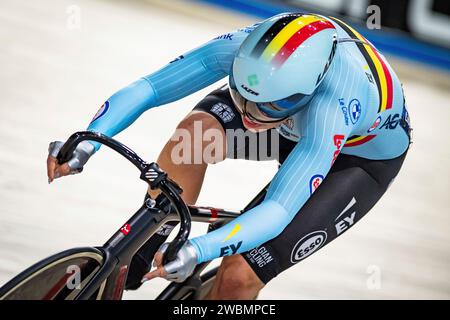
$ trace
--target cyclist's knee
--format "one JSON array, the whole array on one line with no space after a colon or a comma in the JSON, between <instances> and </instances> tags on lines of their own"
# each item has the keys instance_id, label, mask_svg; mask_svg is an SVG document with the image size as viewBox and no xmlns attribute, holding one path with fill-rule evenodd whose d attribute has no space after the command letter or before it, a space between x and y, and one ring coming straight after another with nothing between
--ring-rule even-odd
<instances>
[{"instance_id":1,"label":"cyclist's knee","mask_svg":"<svg viewBox=\"0 0 450 320\"><path fill-rule=\"evenodd\" d=\"M264 283L257 276L242 256L238 255L232 255L234 256L225 257L222 262L221 268L220 287L221 292L230 294L233 293L239 296L239 293L248 294L251 292L251 296L243 298L250 299L254 298L259 291L264 287Z\"/></svg>"},{"instance_id":2,"label":"cyclist's knee","mask_svg":"<svg viewBox=\"0 0 450 320\"><path fill-rule=\"evenodd\" d=\"M174 133L169 142L172 151L178 152L186 160L190 159L192 164L198 162L211 164L219 162L225 159L226 153L226 140L224 130L219 121L212 116L204 112L191 112L179 123Z\"/></svg>"}]
</instances>

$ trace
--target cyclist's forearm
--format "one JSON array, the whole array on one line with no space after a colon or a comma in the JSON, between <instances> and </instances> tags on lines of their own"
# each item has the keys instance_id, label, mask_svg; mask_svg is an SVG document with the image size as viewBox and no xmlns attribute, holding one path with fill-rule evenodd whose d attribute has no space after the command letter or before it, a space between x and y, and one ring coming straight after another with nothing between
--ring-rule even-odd
<instances>
[{"instance_id":1,"label":"cyclist's forearm","mask_svg":"<svg viewBox=\"0 0 450 320\"><path fill-rule=\"evenodd\" d=\"M199 263L211 260L220 257L248 251L267 241L274 238L283 231L284 228L288 225L292 218L284 208L275 201L268 200L240 216L228 224L216 230L205 235L194 238L190 240L191 244L196 248L198 260Z\"/></svg>"},{"instance_id":2,"label":"cyclist's forearm","mask_svg":"<svg viewBox=\"0 0 450 320\"><path fill-rule=\"evenodd\" d=\"M141 78L128 86L118 91L107 100L89 125L88 130L102 133L108 136L113 136L130 126L142 113L157 104L155 91L149 81L143 78ZM92 142L98 151L100 144Z\"/></svg>"}]
</instances>

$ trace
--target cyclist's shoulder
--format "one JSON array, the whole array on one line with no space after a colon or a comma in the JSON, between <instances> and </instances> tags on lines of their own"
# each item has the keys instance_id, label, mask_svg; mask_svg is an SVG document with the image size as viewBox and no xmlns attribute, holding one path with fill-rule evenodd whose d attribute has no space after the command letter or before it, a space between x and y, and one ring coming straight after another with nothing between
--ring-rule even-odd
<instances>
[{"instance_id":1,"label":"cyclist's shoulder","mask_svg":"<svg viewBox=\"0 0 450 320\"><path fill-rule=\"evenodd\" d=\"M311 100L310 105L316 107L315 105L333 104L332 102L338 103L342 98L347 99L353 97L357 97L361 100L365 100L368 95L368 90L370 90L370 83L371 79L368 73L366 64L358 58L349 53L347 49L343 48L338 48L334 58L324 79L314 94L314 98Z\"/></svg>"},{"instance_id":2,"label":"cyclist's shoulder","mask_svg":"<svg viewBox=\"0 0 450 320\"><path fill-rule=\"evenodd\" d=\"M363 118L370 108L372 96L377 92L371 92L369 79L365 73L363 65L353 63L346 53L341 52L333 62L327 75L314 94L309 102L296 118L300 127L311 127L311 121L318 123L327 123L326 128L345 126L351 131L357 130L362 122L359 118ZM322 119L323 121L316 121Z\"/></svg>"},{"instance_id":3,"label":"cyclist's shoulder","mask_svg":"<svg viewBox=\"0 0 450 320\"><path fill-rule=\"evenodd\" d=\"M201 56L205 64L211 68L219 67L220 70L228 71L242 43L257 25L250 26L244 27L231 31L219 34L208 41L203 45L189 52L194 54L192 56Z\"/></svg>"},{"instance_id":4,"label":"cyclist's shoulder","mask_svg":"<svg viewBox=\"0 0 450 320\"><path fill-rule=\"evenodd\" d=\"M219 34L209 41L208 44L214 45L218 47L228 47L230 48L239 47L240 45L247 37L260 23L255 23L255 24L247 26L242 27L234 30Z\"/></svg>"}]
</instances>

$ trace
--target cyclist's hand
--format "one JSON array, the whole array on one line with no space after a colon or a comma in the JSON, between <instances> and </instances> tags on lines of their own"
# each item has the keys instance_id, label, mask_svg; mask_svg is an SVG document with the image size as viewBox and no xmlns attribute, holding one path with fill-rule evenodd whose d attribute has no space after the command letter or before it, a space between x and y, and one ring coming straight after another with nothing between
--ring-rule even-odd
<instances>
[{"instance_id":1,"label":"cyclist's hand","mask_svg":"<svg viewBox=\"0 0 450 320\"><path fill-rule=\"evenodd\" d=\"M188 241L179 251L175 260L163 266L162 264L164 252L167 250L169 243L164 243L155 255L153 264L156 268L155 270L148 273L143 277L142 282L144 282L152 279L158 277L164 278L170 281L178 282L182 282L186 280L193 272L197 263L197 253L195 248Z\"/></svg>"},{"instance_id":2,"label":"cyclist's hand","mask_svg":"<svg viewBox=\"0 0 450 320\"><path fill-rule=\"evenodd\" d=\"M67 162L63 164L59 165L56 158L64 143L65 142L58 141L54 141L49 144L47 163L47 168L48 182L51 183L54 179L71 174L81 173L83 167L90 157L95 151L95 149L93 145L87 141L84 141L79 144L73 153L72 158Z\"/></svg>"}]
</instances>

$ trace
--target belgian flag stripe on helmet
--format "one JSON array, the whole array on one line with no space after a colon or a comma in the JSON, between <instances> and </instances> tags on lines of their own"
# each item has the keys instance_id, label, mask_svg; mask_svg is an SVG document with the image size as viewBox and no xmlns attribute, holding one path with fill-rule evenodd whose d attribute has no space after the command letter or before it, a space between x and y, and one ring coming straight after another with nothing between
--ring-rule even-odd
<instances>
[{"instance_id":1,"label":"belgian flag stripe on helmet","mask_svg":"<svg viewBox=\"0 0 450 320\"><path fill-rule=\"evenodd\" d=\"M264 34L258 42L252 51L251 56L258 58L261 56L266 47L285 26L295 19L302 15L300 14L290 14L281 18L272 25Z\"/></svg>"},{"instance_id":2,"label":"belgian flag stripe on helmet","mask_svg":"<svg viewBox=\"0 0 450 320\"><path fill-rule=\"evenodd\" d=\"M283 46L278 52L271 54L275 56L273 56L272 63L277 66L281 66L300 45L306 40L315 34L325 29L334 28L334 27L330 22L322 20L318 20L307 25L303 27L297 32L290 37Z\"/></svg>"},{"instance_id":3,"label":"belgian flag stripe on helmet","mask_svg":"<svg viewBox=\"0 0 450 320\"><path fill-rule=\"evenodd\" d=\"M355 43L364 57L373 76L378 89L379 97L378 113L392 108L393 90L392 78L389 70L383 59L381 58L376 49L373 48L364 37L351 27L338 19L333 17L329 17L332 19L349 34L349 36L353 39L362 41L364 43Z\"/></svg>"},{"instance_id":4,"label":"belgian flag stripe on helmet","mask_svg":"<svg viewBox=\"0 0 450 320\"><path fill-rule=\"evenodd\" d=\"M278 52L292 36L305 26L313 22L318 21L318 17L310 15L304 15L306 16L301 16L292 21L288 24L281 30L279 32L268 44L263 51L262 56L265 60L269 60L269 61L273 58L273 54Z\"/></svg>"},{"instance_id":5,"label":"belgian flag stripe on helmet","mask_svg":"<svg viewBox=\"0 0 450 320\"><path fill-rule=\"evenodd\" d=\"M261 58L273 64L278 67L282 65L290 56L302 43L313 35L325 29L334 27L331 23L324 18L314 15L304 15L296 14L281 19L273 24L258 42L252 52L252 56L256 58Z\"/></svg>"}]
</instances>

